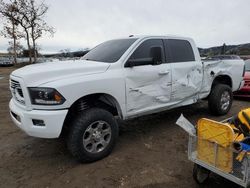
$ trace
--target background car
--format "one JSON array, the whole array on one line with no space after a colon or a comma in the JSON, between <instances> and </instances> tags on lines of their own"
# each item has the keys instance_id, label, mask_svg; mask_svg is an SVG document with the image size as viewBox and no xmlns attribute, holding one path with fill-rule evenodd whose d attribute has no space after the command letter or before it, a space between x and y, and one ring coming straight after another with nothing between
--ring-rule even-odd
<instances>
[{"instance_id":1,"label":"background car","mask_svg":"<svg viewBox=\"0 0 250 188\"><path fill-rule=\"evenodd\" d=\"M14 65L13 60L10 58L3 58L1 59L0 60L0 67L9 67Z\"/></svg>"},{"instance_id":2,"label":"background car","mask_svg":"<svg viewBox=\"0 0 250 188\"><path fill-rule=\"evenodd\" d=\"M204 60L221 60L236 59L242 59L238 56L236 55L218 55L210 57L209 57Z\"/></svg>"},{"instance_id":3,"label":"background car","mask_svg":"<svg viewBox=\"0 0 250 188\"><path fill-rule=\"evenodd\" d=\"M237 90L234 94L234 96L239 97L249 97L250 99L250 59L246 60L245 61L245 72L244 79L245 83L243 87L238 91Z\"/></svg>"}]
</instances>

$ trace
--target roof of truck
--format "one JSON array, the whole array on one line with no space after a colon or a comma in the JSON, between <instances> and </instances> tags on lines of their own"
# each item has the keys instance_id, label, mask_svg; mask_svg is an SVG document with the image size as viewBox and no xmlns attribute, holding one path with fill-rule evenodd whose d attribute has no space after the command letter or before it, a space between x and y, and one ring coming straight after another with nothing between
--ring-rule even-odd
<instances>
[{"instance_id":1,"label":"roof of truck","mask_svg":"<svg viewBox=\"0 0 250 188\"><path fill-rule=\"evenodd\" d=\"M131 35L125 38L141 38L139 39L148 38L153 38L155 37L160 38L158 37L163 38L173 38L180 39L191 40L189 39L193 40L191 38L187 37L180 36L174 35Z\"/></svg>"}]
</instances>

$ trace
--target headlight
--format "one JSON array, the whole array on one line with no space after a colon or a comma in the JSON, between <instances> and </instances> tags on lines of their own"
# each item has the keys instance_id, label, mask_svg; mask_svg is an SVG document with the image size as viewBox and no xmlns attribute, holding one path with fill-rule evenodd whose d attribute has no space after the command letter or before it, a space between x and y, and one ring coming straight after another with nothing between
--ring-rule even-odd
<instances>
[{"instance_id":1,"label":"headlight","mask_svg":"<svg viewBox=\"0 0 250 188\"><path fill-rule=\"evenodd\" d=\"M31 103L35 105L59 105L64 103L65 101L65 99L56 89L50 88L34 87L36 88L29 88L29 92L31 100Z\"/></svg>"}]
</instances>

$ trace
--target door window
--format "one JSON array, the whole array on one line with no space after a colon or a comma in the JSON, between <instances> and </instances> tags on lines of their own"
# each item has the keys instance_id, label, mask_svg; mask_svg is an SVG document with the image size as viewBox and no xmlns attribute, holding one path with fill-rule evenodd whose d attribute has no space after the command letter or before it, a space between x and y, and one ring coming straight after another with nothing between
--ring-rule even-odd
<instances>
[{"instance_id":1,"label":"door window","mask_svg":"<svg viewBox=\"0 0 250 188\"><path fill-rule=\"evenodd\" d=\"M166 48L165 48L168 52L165 54L170 54L171 58L166 57L169 62L182 62L195 61L195 59L192 47L190 43L186 40L172 39L167 39L169 40L165 40L166 46Z\"/></svg>"},{"instance_id":2,"label":"door window","mask_svg":"<svg viewBox=\"0 0 250 188\"><path fill-rule=\"evenodd\" d=\"M143 42L143 43L139 45L139 46L133 53L130 58L131 59L137 59L150 58L152 57L151 50L152 47L161 47L162 51L162 56L161 63L165 61L164 60L163 41L160 39L150 39Z\"/></svg>"}]
</instances>

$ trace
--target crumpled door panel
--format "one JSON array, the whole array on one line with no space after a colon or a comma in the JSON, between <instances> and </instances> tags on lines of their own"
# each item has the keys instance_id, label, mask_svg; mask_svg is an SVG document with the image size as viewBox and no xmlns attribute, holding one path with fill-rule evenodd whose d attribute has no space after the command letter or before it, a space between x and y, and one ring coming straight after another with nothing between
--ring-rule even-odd
<instances>
[{"instance_id":1,"label":"crumpled door panel","mask_svg":"<svg viewBox=\"0 0 250 188\"><path fill-rule=\"evenodd\" d=\"M202 67L195 62L187 62L183 63L178 63L172 64L172 75L173 79L172 88L172 93L171 98L173 101L184 100L189 97L194 96L196 96L199 92L201 88L202 84Z\"/></svg>"},{"instance_id":2,"label":"crumpled door panel","mask_svg":"<svg viewBox=\"0 0 250 188\"><path fill-rule=\"evenodd\" d=\"M169 64L164 64L156 66L146 66L134 67L133 69L127 70L126 82L127 102L127 108L128 112L138 111L147 108L153 108L161 104L166 104L170 101L171 89L171 70ZM169 73L162 75L160 71L169 70Z\"/></svg>"}]
</instances>

